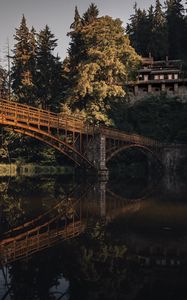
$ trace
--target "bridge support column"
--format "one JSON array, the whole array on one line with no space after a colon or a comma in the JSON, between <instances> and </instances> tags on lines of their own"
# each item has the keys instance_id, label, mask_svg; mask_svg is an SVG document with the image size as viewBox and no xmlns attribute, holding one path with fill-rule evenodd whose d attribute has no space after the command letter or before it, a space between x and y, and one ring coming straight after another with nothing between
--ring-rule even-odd
<instances>
[{"instance_id":1,"label":"bridge support column","mask_svg":"<svg viewBox=\"0 0 187 300\"><path fill-rule=\"evenodd\" d=\"M99 180L107 181L109 176L109 174L108 170L106 166L106 140L105 136L100 133L96 134L95 133L92 143L90 143L88 148L87 149L87 158L93 163L96 168L98 177L99 177Z\"/></svg>"},{"instance_id":2,"label":"bridge support column","mask_svg":"<svg viewBox=\"0 0 187 300\"><path fill-rule=\"evenodd\" d=\"M109 174L108 170L106 166L106 139L104 135L100 134L97 134L95 140L96 144L95 151L94 155L95 159L94 163L97 168L98 172L98 175L101 181L102 180L107 181L108 179Z\"/></svg>"},{"instance_id":3,"label":"bridge support column","mask_svg":"<svg viewBox=\"0 0 187 300\"><path fill-rule=\"evenodd\" d=\"M100 182L100 209L101 217L105 217L106 215L106 183L107 182L104 181Z\"/></svg>"},{"instance_id":4,"label":"bridge support column","mask_svg":"<svg viewBox=\"0 0 187 300\"><path fill-rule=\"evenodd\" d=\"M107 182L105 181L98 181L97 185L96 183L97 195L97 200L99 205L100 217L103 218L106 216L106 186Z\"/></svg>"},{"instance_id":5,"label":"bridge support column","mask_svg":"<svg viewBox=\"0 0 187 300\"><path fill-rule=\"evenodd\" d=\"M176 144L172 144L165 147L162 152L162 162L165 169L165 173L167 174L175 173L179 168L182 162L182 161L187 159L187 149L185 145Z\"/></svg>"},{"instance_id":6,"label":"bridge support column","mask_svg":"<svg viewBox=\"0 0 187 300\"><path fill-rule=\"evenodd\" d=\"M94 184L87 195L87 199L85 204L86 206L86 215L90 217L91 215L92 217L94 213L97 217L101 218L105 218L106 216L106 204L107 206L106 199L106 191L107 181L102 181L98 180L98 181L94 183Z\"/></svg>"},{"instance_id":7,"label":"bridge support column","mask_svg":"<svg viewBox=\"0 0 187 300\"><path fill-rule=\"evenodd\" d=\"M185 187L186 185L182 182L180 178L178 178L177 174L173 173L165 173L165 175L162 180L163 185L163 189L167 194L168 195L172 195L170 196L176 195L174 196L181 195L182 190L185 194Z\"/></svg>"}]
</instances>

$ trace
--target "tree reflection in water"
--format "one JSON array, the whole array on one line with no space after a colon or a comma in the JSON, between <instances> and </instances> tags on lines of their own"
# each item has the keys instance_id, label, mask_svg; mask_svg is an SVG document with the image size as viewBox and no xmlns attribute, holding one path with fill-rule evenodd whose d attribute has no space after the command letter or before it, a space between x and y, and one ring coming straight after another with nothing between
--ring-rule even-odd
<instances>
[{"instance_id":1,"label":"tree reflection in water","mask_svg":"<svg viewBox=\"0 0 187 300\"><path fill-rule=\"evenodd\" d=\"M187 263L186 258L187 250L185 229L187 228L184 222L180 223L184 226L184 232L180 232L183 244L177 245L177 238L174 231L175 223L174 221L169 231L159 226L171 221L164 212L173 211L178 212L174 202L170 203L159 199L157 194L150 197L150 193L146 193L147 199L140 192L137 196L139 203L136 209L131 209L137 202L129 201L129 194L128 187L123 184L123 194L113 198L117 191L110 193L106 190L106 202L105 213L99 214L101 206L97 195L101 195L103 201L103 191L97 191L98 186L103 187L102 183L88 193L81 202L82 212L82 220L86 226L86 231L78 237L61 243L50 249L45 250L23 260L11 264L8 269L11 299L26 300L40 299L45 300L49 299L92 300L100 299L119 300L123 299L146 300L164 299L173 300L184 300L186 296L186 287ZM176 252L166 253L166 248L161 252L157 251L158 246L166 244ZM176 258L181 263L173 265L166 262L174 262ZM164 211L158 219L157 212ZM128 196L122 201L125 191ZM184 202L183 211L185 212L186 207ZM113 213L119 209L120 214ZM177 226L177 236L180 230ZM151 223L149 216L153 219Z\"/></svg>"}]
</instances>

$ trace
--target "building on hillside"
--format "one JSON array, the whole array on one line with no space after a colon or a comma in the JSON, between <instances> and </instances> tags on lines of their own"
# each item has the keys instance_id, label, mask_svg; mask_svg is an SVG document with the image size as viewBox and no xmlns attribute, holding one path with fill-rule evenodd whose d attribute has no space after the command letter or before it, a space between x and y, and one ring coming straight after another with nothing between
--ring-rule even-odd
<instances>
[{"instance_id":1,"label":"building on hillside","mask_svg":"<svg viewBox=\"0 0 187 300\"><path fill-rule=\"evenodd\" d=\"M187 78L183 78L182 67L182 60L169 60L166 56L166 60L156 61L151 57L148 58L143 58L141 68L138 70L136 80L134 81L128 82L127 87L127 91L130 98L136 100L144 97L150 94L159 95L163 93L172 96L176 96L187 97Z\"/></svg>"}]
</instances>

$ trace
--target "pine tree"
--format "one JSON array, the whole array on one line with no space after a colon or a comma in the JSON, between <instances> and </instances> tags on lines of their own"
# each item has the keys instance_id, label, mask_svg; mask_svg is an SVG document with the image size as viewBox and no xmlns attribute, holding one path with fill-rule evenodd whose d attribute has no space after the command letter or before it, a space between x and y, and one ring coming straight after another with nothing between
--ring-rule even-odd
<instances>
[{"instance_id":1,"label":"pine tree","mask_svg":"<svg viewBox=\"0 0 187 300\"><path fill-rule=\"evenodd\" d=\"M16 43L13 52L14 53L11 78L12 76L12 87L14 95L19 102L33 105L35 104L36 94L35 92L36 90L34 79L35 65L36 54L35 41L35 34L33 29L31 33L27 26L25 16L23 15L20 26L16 31L15 37Z\"/></svg>"},{"instance_id":2,"label":"pine tree","mask_svg":"<svg viewBox=\"0 0 187 300\"><path fill-rule=\"evenodd\" d=\"M167 27L165 15L162 9L162 8L161 4L159 0L156 0L156 2L153 19L152 33L152 43L151 52L154 58L157 59L163 59L167 54L168 56L168 40Z\"/></svg>"},{"instance_id":3,"label":"pine tree","mask_svg":"<svg viewBox=\"0 0 187 300\"><path fill-rule=\"evenodd\" d=\"M82 49L84 49L84 45L82 43L82 33L83 21L79 14L77 6L75 8L74 22L71 24L70 29L71 27L72 31L66 34L71 38L69 50L68 48L69 58L71 61L71 65L77 65L84 55L86 55L85 51ZM81 54L82 52L82 56Z\"/></svg>"},{"instance_id":4,"label":"pine tree","mask_svg":"<svg viewBox=\"0 0 187 300\"><path fill-rule=\"evenodd\" d=\"M71 25L70 28L73 29L78 29L78 27L82 25L82 21L78 10L77 5L75 8L74 21Z\"/></svg>"},{"instance_id":5,"label":"pine tree","mask_svg":"<svg viewBox=\"0 0 187 300\"><path fill-rule=\"evenodd\" d=\"M184 8L183 3L182 5L182 0L167 0L166 3L166 15L168 30L169 53L170 57L175 59L178 58L182 58L185 54L185 45L184 41L185 31Z\"/></svg>"},{"instance_id":6,"label":"pine tree","mask_svg":"<svg viewBox=\"0 0 187 300\"><path fill-rule=\"evenodd\" d=\"M66 85L64 88L64 98L73 110L77 109L85 111L88 118L93 121L106 123L109 122L108 113L111 107L111 103L123 98L125 95L124 85L135 69L140 58L138 56L130 44L128 37L124 34L124 30L122 26L122 22L118 19L114 20L109 16L97 18L95 14L91 23L86 23L81 27L69 33L72 39L69 51L69 55L64 66L64 78L66 78ZM68 81L71 83L68 85Z\"/></svg>"},{"instance_id":7,"label":"pine tree","mask_svg":"<svg viewBox=\"0 0 187 300\"><path fill-rule=\"evenodd\" d=\"M47 24L43 31L41 30L38 36L37 62L37 75L38 97L38 101L40 106L45 109L50 109L54 111L58 110L58 104L60 100L61 96L61 80L62 72L61 63L59 57L54 55L53 52L57 45L57 40L51 32Z\"/></svg>"},{"instance_id":8,"label":"pine tree","mask_svg":"<svg viewBox=\"0 0 187 300\"><path fill-rule=\"evenodd\" d=\"M127 32L129 35L130 40L132 44L138 53L144 56L148 56L150 54L156 59L163 59L168 53L168 39L167 24L165 14L162 8L162 6L159 0L156 0L155 9L152 4L148 10L148 11L137 8L137 4L135 4L134 9L134 14L131 16L129 25L127 23Z\"/></svg>"},{"instance_id":9,"label":"pine tree","mask_svg":"<svg viewBox=\"0 0 187 300\"><path fill-rule=\"evenodd\" d=\"M0 65L0 98L8 98L8 74L6 70Z\"/></svg>"},{"instance_id":10,"label":"pine tree","mask_svg":"<svg viewBox=\"0 0 187 300\"><path fill-rule=\"evenodd\" d=\"M183 41L183 54L182 58L184 59L185 63L185 70L187 73L187 14L184 18L184 26Z\"/></svg>"},{"instance_id":11,"label":"pine tree","mask_svg":"<svg viewBox=\"0 0 187 300\"><path fill-rule=\"evenodd\" d=\"M85 13L83 15L82 20L84 24L88 24L92 22L98 17L99 13L99 11L97 7L94 3L91 3L89 7Z\"/></svg>"},{"instance_id":12,"label":"pine tree","mask_svg":"<svg viewBox=\"0 0 187 300\"><path fill-rule=\"evenodd\" d=\"M149 56L152 55L153 51L153 49L155 42L152 34L153 30L154 18L154 9L153 5L151 5L148 10L147 16L148 22L148 28L147 33L148 37L147 52L147 53Z\"/></svg>"},{"instance_id":13,"label":"pine tree","mask_svg":"<svg viewBox=\"0 0 187 300\"><path fill-rule=\"evenodd\" d=\"M137 8L137 4L135 4L134 9L134 14L130 17L130 22L127 26L126 30L132 44L136 51L143 56L147 56L149 54L149 50L150 42L149 40L150 36L150 30L149 26L150 24L146 11L139 8Z\"/></svg>"}]
</instances>

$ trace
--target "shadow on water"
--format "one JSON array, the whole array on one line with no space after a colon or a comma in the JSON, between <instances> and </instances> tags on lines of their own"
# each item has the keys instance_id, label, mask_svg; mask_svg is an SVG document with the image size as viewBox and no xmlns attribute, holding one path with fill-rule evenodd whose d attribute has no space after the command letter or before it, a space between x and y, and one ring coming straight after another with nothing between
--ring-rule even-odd
<instances>
[{"instance_id":1,"label":"shadow on water","mask_svg":"<svg viewBox=\"0 0 187 300\"><path fill-rule=\"evenodd\" d=\"M1 249L0 295L1 299L31 300L29 299L69 299L73 300L118 299L150 300L155 299L182 300L187 299L186 285L187 267L187 204L186 199L187 189L186 184L176 178L165 178L161 181L144 178L133 178L117 179L110 182L96 182L90 185L85 183L77 185L73 178L56 177L31 178L23 177L7 179L2 177L0 186L2 190L0 199L1 211L0 219L1 223L0 245Z\"/></svg>"}]
</instances>

